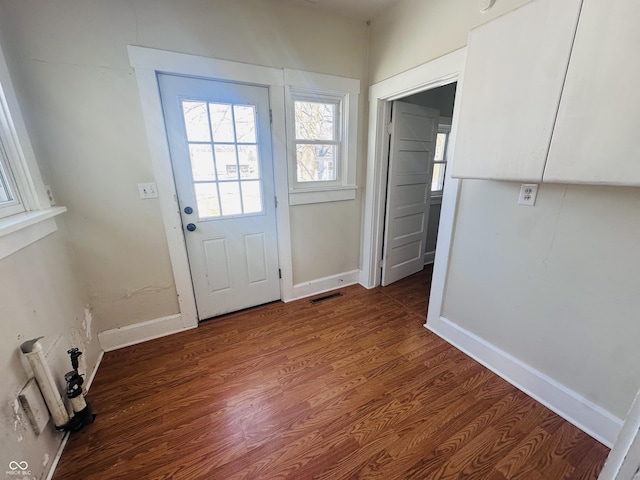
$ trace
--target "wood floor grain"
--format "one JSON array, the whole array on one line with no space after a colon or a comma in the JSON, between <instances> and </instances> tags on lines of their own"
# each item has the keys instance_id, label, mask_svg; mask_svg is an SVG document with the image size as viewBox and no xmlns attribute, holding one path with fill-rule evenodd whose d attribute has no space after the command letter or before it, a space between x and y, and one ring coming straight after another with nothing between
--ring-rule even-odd
<instances>
[{"instance_id":1,"label":"wood floor grain","mask_svg":"<svg viewBox=\"0 0 640 480\"><path fill-rule=\"evenodd\" d=\"M596 479L609 450L424 328L430 275L428 270L390 286L369 291L357 285L341 289L342 296L314 304L305 299L288 304L275 303L205 322L199 328L106 354L89 394L97 418L95 423L70 439L53 479L352 479L463 479L518 480Z\"/></svg>"}]
</instances>

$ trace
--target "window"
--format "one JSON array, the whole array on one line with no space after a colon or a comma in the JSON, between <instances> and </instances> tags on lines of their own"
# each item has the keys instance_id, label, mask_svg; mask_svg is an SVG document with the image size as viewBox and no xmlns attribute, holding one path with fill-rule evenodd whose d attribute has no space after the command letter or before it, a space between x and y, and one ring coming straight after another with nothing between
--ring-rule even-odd
<instances>
[{"instance_id":1,"label":"window","mask_svg":"<svg viewBox=\"0 0 640 480\"><path fill-rule=\"evenodd\" d=\"M24 207L19 197L13 176L9 167L9 159L6 147L5 149L6 140L3 140L3 136L0 132L0 218L15 214L24 211Z\"/></svg>"},{"instance_id":2,"label":"window","mask_svg":"<svg viewBox=\"0 0 640 480\"><path fill-rule=\"evenodd\" d=\"M357 123L359 84L357 80L285 69L285 75L288 131L287 135L289 155L289 201L291 205L355 199L356 188L355 181Z\"/></svg>"},{"instance_id":3,"label":"window","mask_svg":"<svg viewBox=\"0 0 640 480\"><path fill-rule=\"evenodd\" d=\"M248 105L185 100L182 104L195 193L200 219L216 218L263 213L263 207L260 163L256 130L256 110L254 105Z\"/></svg>"},{"instance_id":4,"label":"window","mask_svg":"<svg viewBox=\"0 0 640 480\"><path fill-rule=\"evenodd\" d=\"M441 195L444 187L446 168L446 157L449 137L451 126L446 124L440 124L436 139L436 143L433 167L431 190L431 194Z\"/></svg>"},{"instance_id":5,"label":"window","mask_svg":"<svg viewBox=\"0 0 640 480\"><path fill-rule=\"evenodd\" d=\"M341 101L325 98L303 97L294 95L294 108L295 136L294 140L296 156L296 182L300 183L309 182L336 182L339 178L338 172L339 168L341 145L340 137L341 133L340 120Z\"/></svg>"},{"instance_id":6,"label":"window","mask_svg":"<svg viewBox=\"0 0 640 480\"><path fill-rule=\"evenodd\" d=\"M63 207L51 208L47 196L18 103L2 49L0 47L0 259L7 256L57 230L53 217L67 210Z\"/></svg>"}]
</instances>

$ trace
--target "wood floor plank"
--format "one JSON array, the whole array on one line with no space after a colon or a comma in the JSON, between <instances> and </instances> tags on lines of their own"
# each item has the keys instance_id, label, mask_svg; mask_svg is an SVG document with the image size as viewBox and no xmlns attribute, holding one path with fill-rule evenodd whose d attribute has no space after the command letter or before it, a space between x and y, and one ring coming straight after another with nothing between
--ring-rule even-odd
<instances>
[{"instance_id":1,"label":"wood floor plank","mask_svg":"<svg viewBox=\"0 0 640 480\"><path fill-rule=\"evenodd\" d=\"M313 305L307 298L290 304L274 303L204 322L199 328L106 354L89 395L98 416L95 423L72 435L53 479L278 479L421 479L558 480L596 480L609 450L423 327L430 277L428 270L387 287L367 290L355 285L340 290L342 296Z\"/></svg>"}]
</instances>

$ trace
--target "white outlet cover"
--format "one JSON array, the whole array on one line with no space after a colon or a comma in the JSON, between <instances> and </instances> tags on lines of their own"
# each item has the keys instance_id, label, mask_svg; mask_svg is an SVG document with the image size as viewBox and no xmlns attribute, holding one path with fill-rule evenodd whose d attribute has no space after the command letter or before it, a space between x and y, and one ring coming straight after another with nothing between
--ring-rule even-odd
<instances>
[{"instance_id":1,"label":"white outlet cover","mask_svg":"<svg viewBox=\"0 0 640 480\"><path fill-rule=\"evenodd\" d=\"M538 189L538 184L522 184L519 196L518 203L519 205L530 206L534 206L536 201Z\"/></svg>"}]
</instances>

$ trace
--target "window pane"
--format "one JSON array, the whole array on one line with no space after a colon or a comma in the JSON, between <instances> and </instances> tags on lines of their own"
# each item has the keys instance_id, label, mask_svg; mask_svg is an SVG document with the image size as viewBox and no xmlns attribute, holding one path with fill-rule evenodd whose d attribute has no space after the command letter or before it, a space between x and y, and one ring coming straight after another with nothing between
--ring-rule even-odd
<instances>
[{"instance_id":1,"label":"window pane","mask_svg":"<svg viewBox=\"0 0 640 480\"><path fill-rule=\"evenodd\" d=\"M431 191L433 192L442 191L443 189L446 164L444 163L435 163L434 165L432 178Z\"/></svg>"},{"instance_id":2,"label":"window pane","mask_svg":"<svg viewBox=\"0 0 640 480\"><path fill-rule=\"evenodd\" d=\"M220 195L222 207L222 215L237 215L242 213L242 207L240 195L239 182L225 182L219 184Z\"/></svg>"},{"instance_id":3,"label":"window pane","mask_svg":"<svg viewBox=\"0 0 640 480\"><path fill-rule=\"evenodd\" d=\"M241 182L244 211L244 213L259 213L263 211L260 182L258 181Z\"/></svg>"},{"instance_id":4,"label":"window pane","mask_svg":"<svg viewBox=\"0 0 640 480\"><path fill-rule=\"evenodd\" d=\"M210 141L210 136L209 123L207 117L206 104L205 102L183 101L182 104L183 113L188 141Z\"/></svg>"},{"instance_id":5,"label":"window pane","mask_svg":"<svg viewBox=\"0 0 640 480\"><path fill-rule=\"evenodd\" d=\"M256 133L255 110L255 106L243 106L235 105L234 108L237 143L256 143Z\"/></svg>"},{"instance_id":6,"label":"window pane","mask_svg":"<svg viewBox=\"0 0 640 480\"><path fill-rule=\"evenodd\" d=\"M198 181L206 181L215 180L215 175L212 149L211 145L197 144L190 144L189 147L193 180Z\"/></svg>"},{"instance_id":7,"label":"window pane","mask_svg":"<svg viewBox=\"0 0 640 480\"><path fill-rule=\"evenodd\" d=\"M330 103L324 103L301 101L294 101L295 119L295 133L296 139L307 140L336 140L336 129L335 129L337 105Z\"/></svg>"},{"instance_id":8,"label":"window pane","mask_svg":"<svg viewBox=\"0 0 640 480\"><path fill-rule=\"evenodd\" d=\"M199 218L216 217L220 216L220 211L217 188L215 183L202 183L194 185L198 210Z\"/></svg>"},{"instance_id":9,"label":"window pane","mask_svg":"<svg viewBox=\"0 0 640 480\"><path fill-rule=\"evenodd\" d=\"M238 155L240 170L240 175L242 179L256 179L260 178L257 145L238 145Z\"/></svg>"},{"instance_id":10,"label":"window pane","mask_svg":"<svg viewBox=\"0 0 640 480\"><path fill-rule=\"evenodd\" d=\"M332 181L337 179L336 170L336 145L302 144L296 145L297 165L297 182L322 181Z\"/></svg>"},{"instance_id":11,"label":"window pane","mask_svg":"<svg viewBox=\"0 0 640 480\"><path fill-rule=\"evenodd\" d=\"M227 104L210 103L209 106L213 138L213 142L229 142L233 143L235 140L233 124L233 118L231 105Z\"/></svg>"},{"instance_id":12,"label":"window pane","mask_svg":"<svg viewBox=\"0 0 640 480\"><path fill-rule=\"evenodd\" d=\"M447 138L447 133L438 133L436 139L435 155L434 160L437 161L443 161L444 159L445 150Z\"/></svg>"},{"instance_id":13,"label":"window pane","mask_svg":"<svg viewBox=\"0 0 640 480\"><path fill-rule=\"evenodd\" d=\"M217 174L220 179L237 179L238 177L236 158L236 147L233 145L216 145L214 146Z\"/></svg>"}]
</instances>

